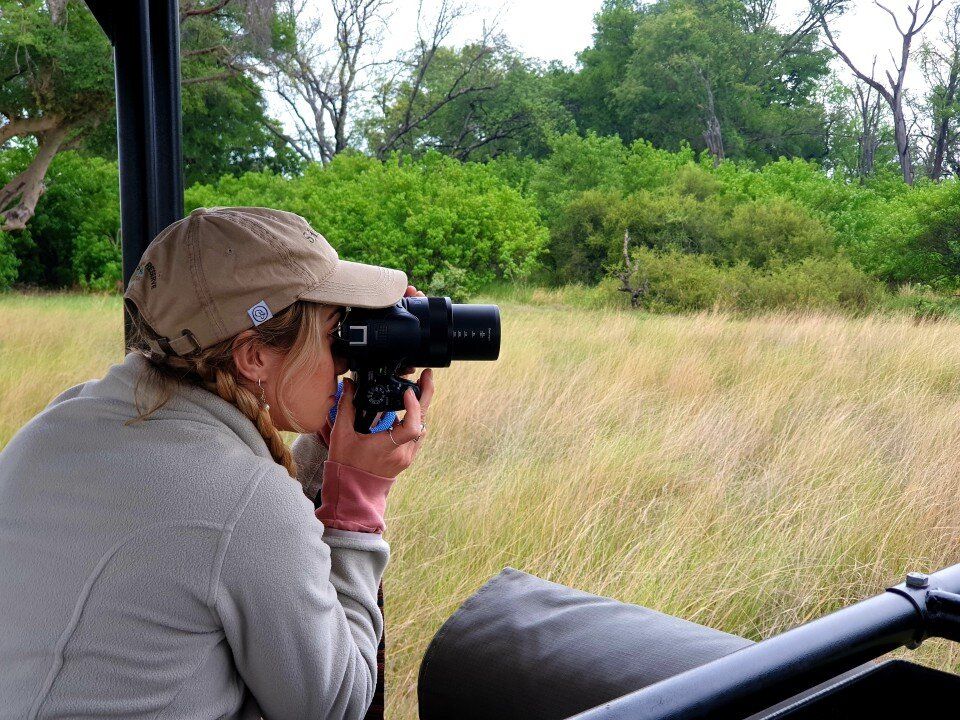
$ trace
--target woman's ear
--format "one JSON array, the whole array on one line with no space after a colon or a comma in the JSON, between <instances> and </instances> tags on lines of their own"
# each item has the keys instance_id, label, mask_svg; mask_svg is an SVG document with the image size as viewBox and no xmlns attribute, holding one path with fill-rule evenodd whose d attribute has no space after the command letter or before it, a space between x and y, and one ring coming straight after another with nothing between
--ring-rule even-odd
<instances>
[{"instance_id":1,"label":"woman's ear","mask_svg":"<svg viewBox=\"0 0 960 720\"><path fill-rule=\"evenodd\" d=\"M234 341L232 352L234 364L240 376L255 384L260 379L265 379L274 375L276 360L275 355L261 342L259 342L252 330L246 330L237 335Z\"/></svg>"}]
</instances>

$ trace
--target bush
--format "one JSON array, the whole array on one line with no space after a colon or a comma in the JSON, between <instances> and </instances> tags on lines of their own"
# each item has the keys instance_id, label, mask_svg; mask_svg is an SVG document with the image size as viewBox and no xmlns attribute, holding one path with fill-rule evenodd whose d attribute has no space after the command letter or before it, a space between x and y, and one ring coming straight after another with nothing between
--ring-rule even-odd
<instances>
[{"instance_id":1,"label":"bush","mask_svg":"<svg viewBox=\"0 0 960 720\"><path fill-rule=\"evenodd\" d=\"M106 235L86 223L81 228L75 240L73 263L74 274L80 286L85 290L103 292L123 292L122 271L122 254L119 233L113 237Z\"/></svg>"},{"instance_id":2,"label":"bush","mask_svg":"<svg viewBox=\"0 0 960 720\"><path fill-rule=\"evenodd\" d=\"M883 286L857 269L845 258L806 258L799 262L768 269L754 269L742 261L732 266L718 265L706 256L685 254L677 251L659 251L636 247L631 254L634 272L631 277L631 287L641 289L640 302L642 307L655 312L695 311L709 309L754 312L766 309L829 309L860 313L876 308L884 301Z\"/></svg>"},{"instance_id":3,"label":"bush","mask_svg":"<svg viewBox=\"0 0 960 720\"><path fill-rule=\"evenodd\" d=\"M187 191L187 210L210 205L264 205L295 212L306 218L347 259L403 269L419 287L443 287L461 296L497 279L522 279L536 270L547 243L547 233L531 200L524 198L489 166L475 163L461 163L432 151L416 162L396 157L384 163L358 154L340 154L326 167L311 165L301 178L286 179L267 173L250 173L237 178L225 177L215 185L196 185Z\"/></svg>"},{"instance_id":4,"label":"bush","mask_svg":"<svg viewBox=\"0 0 960 720\"><path fill-rule=\"evenodd\" d=\"M0 231L0 290L7 289L17 280L19 261L14 253L12 240L8 234Z\"/></svg>"},{"instance_id":5,"label":"bush","mask_svg":"<svg viewBox=\"0 0 960 720\"><path fill-rule=\"evenodd\" d=\"M728 222L723 227L722 238L716 247L707 247L708 251L730 262L746 261L753 267L762 268L778 262L789 263L799 261L804 258L828 256L834 253L834 238L831 229L790 201L780 198L772 198L766 201L753 201L734 207Z\"/></svg>"}]
</instances>

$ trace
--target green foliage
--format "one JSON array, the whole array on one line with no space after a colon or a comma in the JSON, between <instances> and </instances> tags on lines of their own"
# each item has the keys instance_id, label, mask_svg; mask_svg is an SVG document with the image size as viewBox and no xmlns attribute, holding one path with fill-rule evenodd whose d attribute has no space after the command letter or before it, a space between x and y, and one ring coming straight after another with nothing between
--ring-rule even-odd
<instances>
[{"instance_id":1,"label":"green foliage","mask_svg":"<svg viewBox=\"0 0 960 720\"><path fill-rule=\"evenodd\" d=\"M26 230L6 235L19 261L18 282L50 287L69 287L76 286L109 290L112 282L120 279L120 251L116 241L119 231L118 173L116 164L96 157L84 157L75 150L57 154L46 176L47 189L38 202L36 215ZM12 177L34 152L32 147L24 146L0 152L0 184Z\"/></svg>"},{"instance_id":2,"label":"green foliage","mask_svg":"<svg viewBox=\"0 0 960 720\"><path fill-rule=\"evenodd\" d=\"M522 184L536 200L551 231L549 266L557 282L594 283L621 260L624 231L629 231L634 245L707 254L716 261L732 264L742 260L757 268L795 262L804 257L829 257L842 250L857 268L887 283L921 282L948 289L960 284L960 184L957 180L906 186L897 172L879 171L864 184L828 176L815 162L784 158L755 169L749 163L723 162L716 168L704 152L697 158L688 147L676 153L656 149L642 140L626 146L616 138L604 138L588 133L586 137L569 135L552 138L554 152L536 165Z\"/></svg>"},{"instance_id":3,"label":"green foliage","mask_svg":"<svg viewBox=\"0 0 960 720\"><path fill-rule=\"evenodd\" d=\"M947 317L960 318L960 297L956 294L944 294L925 284L906 284L899 287L897 291L888 298L886 305L891 309L898 311L911 313L918 320L936 320Z\"/></svg>"},{"instance_id":4,"label":"green foliage","mask_svg":"<svg viewBox=\"0 0 960 720\"><path fill-rule=\"evenodd\" d=\"M100 122L113 97L113 75L109 43L89 10L78 0L71 0L62 7L62 19L57 24L51 21L47 4L39 0L25 0L21 2L5 2L0 13L0 78L0 111L11 118L49 116L63 116L74 126L86 126Z\"/></svg>"},{"instance_id":5,"label":"green foliage","mask_svg":"<svg viewBox=\"0 0 960 720\"><path fill-rule=\"evenodd\" d=\"M17 270L20 264L18 259L15 254L12 239L9 234L0 231L0 290L6 290L17 280Z\"/></svg>"},{"instance_id":6,"label":"green foliage","mask_svg":"<svg viewBox=\"0 0 960 720\"><path fill-rule=\"evenodd\" d=\"M257 54L248 35L242 28L246 20L242 4L229 3L214 14L186 16L181 23L181 72L185 82L181 85L182 125L182 149L184 181L187 186L197 182L213 182L224 174L239 175L245 172L267 169L284 174L299 173L303 159L269 128L280 129L280 123L267 115L267 103L261 86L252 78L224 64L225 57L234 61ZM108 160L117 158L115 111L112 104L104 108L102 121L94 131L85 137L83 148ZM277 16L274 24L281 27L286 18ZM104 51L109 62L109 46Z\"/></svg>"},{"instance_id":7,"label":"green foliage","mask_svg":"<svg viewBox=\"0 0 960 720\"><path fill-rule=\"evenodd\" d=\"M226 177L214 185L196 185L187 192L187 208L216 205L265 205L302 214L345 258L403 269L418 286L433 285L461 295L498 278L524 278L535 270L548 238L535 207L486 165L459 162L431 151L417 162L396 158L384 163L360 155L340 154L326 167L311 164L301 178L285 179L270 173L249 173L239 178Z\"/></svg>"},{"instance_id":8,"label":"green foliage","mask_svg":"<svg viewBox=\"0 0 960 720\"><path fill-rule=\"evenodd\" d=\"M553 132L570 132L576 129L572 117L560 102L552 75L500 42L488 47L467 45L459 49L441 47L433 56L421 78L421 66L413 64L408 75L381 88L386 105L382 114L368 119L363 125L368 145L418 155L432 149L463 160L485 160L505 154L540 157L547 152L547 135Z\"/></svg>"},{"instance_id":9,"label":"green foliage","mask_svg":"<svg viewBox=\"0 0 960 720\"><path fill-rule=\"evenodd\" d=\"M529 192L537 198L551 229L551 266L559 282L596 283L610 268L621 265L623 238L628 232L632 246L710 255L717 262L735 264L742 261L759 268L798 261L808 256L829 257L836 249L835 233L827 217L790 198L759 187L756 173L725 162L718 169L697 162L689 148L675 154L659 150L640 140L627 147L614 138L588 137L566 136L556 139L557 152L540 163L529 183ZM570 182L558 182L565 175Z\"/></svg>"}]
</instances>

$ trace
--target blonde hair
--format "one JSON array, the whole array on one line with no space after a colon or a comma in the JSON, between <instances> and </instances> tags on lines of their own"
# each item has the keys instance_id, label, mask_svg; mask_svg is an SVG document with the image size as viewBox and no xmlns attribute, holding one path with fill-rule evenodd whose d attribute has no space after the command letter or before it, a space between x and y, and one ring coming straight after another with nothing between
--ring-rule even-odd
<instances>
[{"instance_id":1,"label":"blonde hair","mask_svg":"<svg viewBox=\"0 0 960 720\"><path fill-rule=\"evenodd\" d=\"M131 319L131 338L126 351L140 353L149 361L149 367L137 380L134 392L134 400L138 415L124 424L131 425L143 421L166 404L181 384L187 383L207 389L233 405L251 420L265 441L273 459L287 470L291 477L296 478L297 469L290 450L271 420L270 413L261 404L256 394L238 382L239 375L233 359L235 336L184 357L177 357L166 363L154 359L145 339L159 337L143 319L132 302L125 301L126 310ZM322 357L321 351L324 346L324 319L329 306L307 301L297 301L254 328L253 333L243 339L241 343L256 342L284 354L275 384L276 405L289 425L298 432L306 431L283 405L280 399L285 382L302 368L319 366ZM140 391L143 384L151 385L157 392L157 399L147 411L140 404Z\"/></svg>"}]
</instances>

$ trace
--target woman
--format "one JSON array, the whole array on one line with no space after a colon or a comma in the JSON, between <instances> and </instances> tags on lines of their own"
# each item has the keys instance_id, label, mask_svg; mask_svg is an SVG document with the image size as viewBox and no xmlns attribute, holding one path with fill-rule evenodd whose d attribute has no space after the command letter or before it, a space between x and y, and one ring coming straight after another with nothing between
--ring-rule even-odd
<instances>
[{"instance_id":1,"label":"woman","mask_svg":"<svg viewBox=\"0 0 960 720\"><path fill-rule=\"evenodd\" d=\"M427 432L423 419L434 390L429 368L419 376L420 401L411 390L404 396L405 417L387 432L367 435L354 432L353 383L346 379L332 428L328 419L344 360L332 354L332 341L345 306L387 307L415 291L401 271L342 261L331 246L298 215L264 208L201 208L164 230L148 247L123 297L136 333L127 355L101 378L64 391L19 431L0 455L0 718L120 717L131 718L361 718L371 701L376 677L376 648L383 627L375 596L390 550L381 535L387 493L396 475L409 467ZM302 433L288 449L278 432L283 430ZM322 485L321 504L315 512L311 499Z\"/></svg>"}]
</instances>

